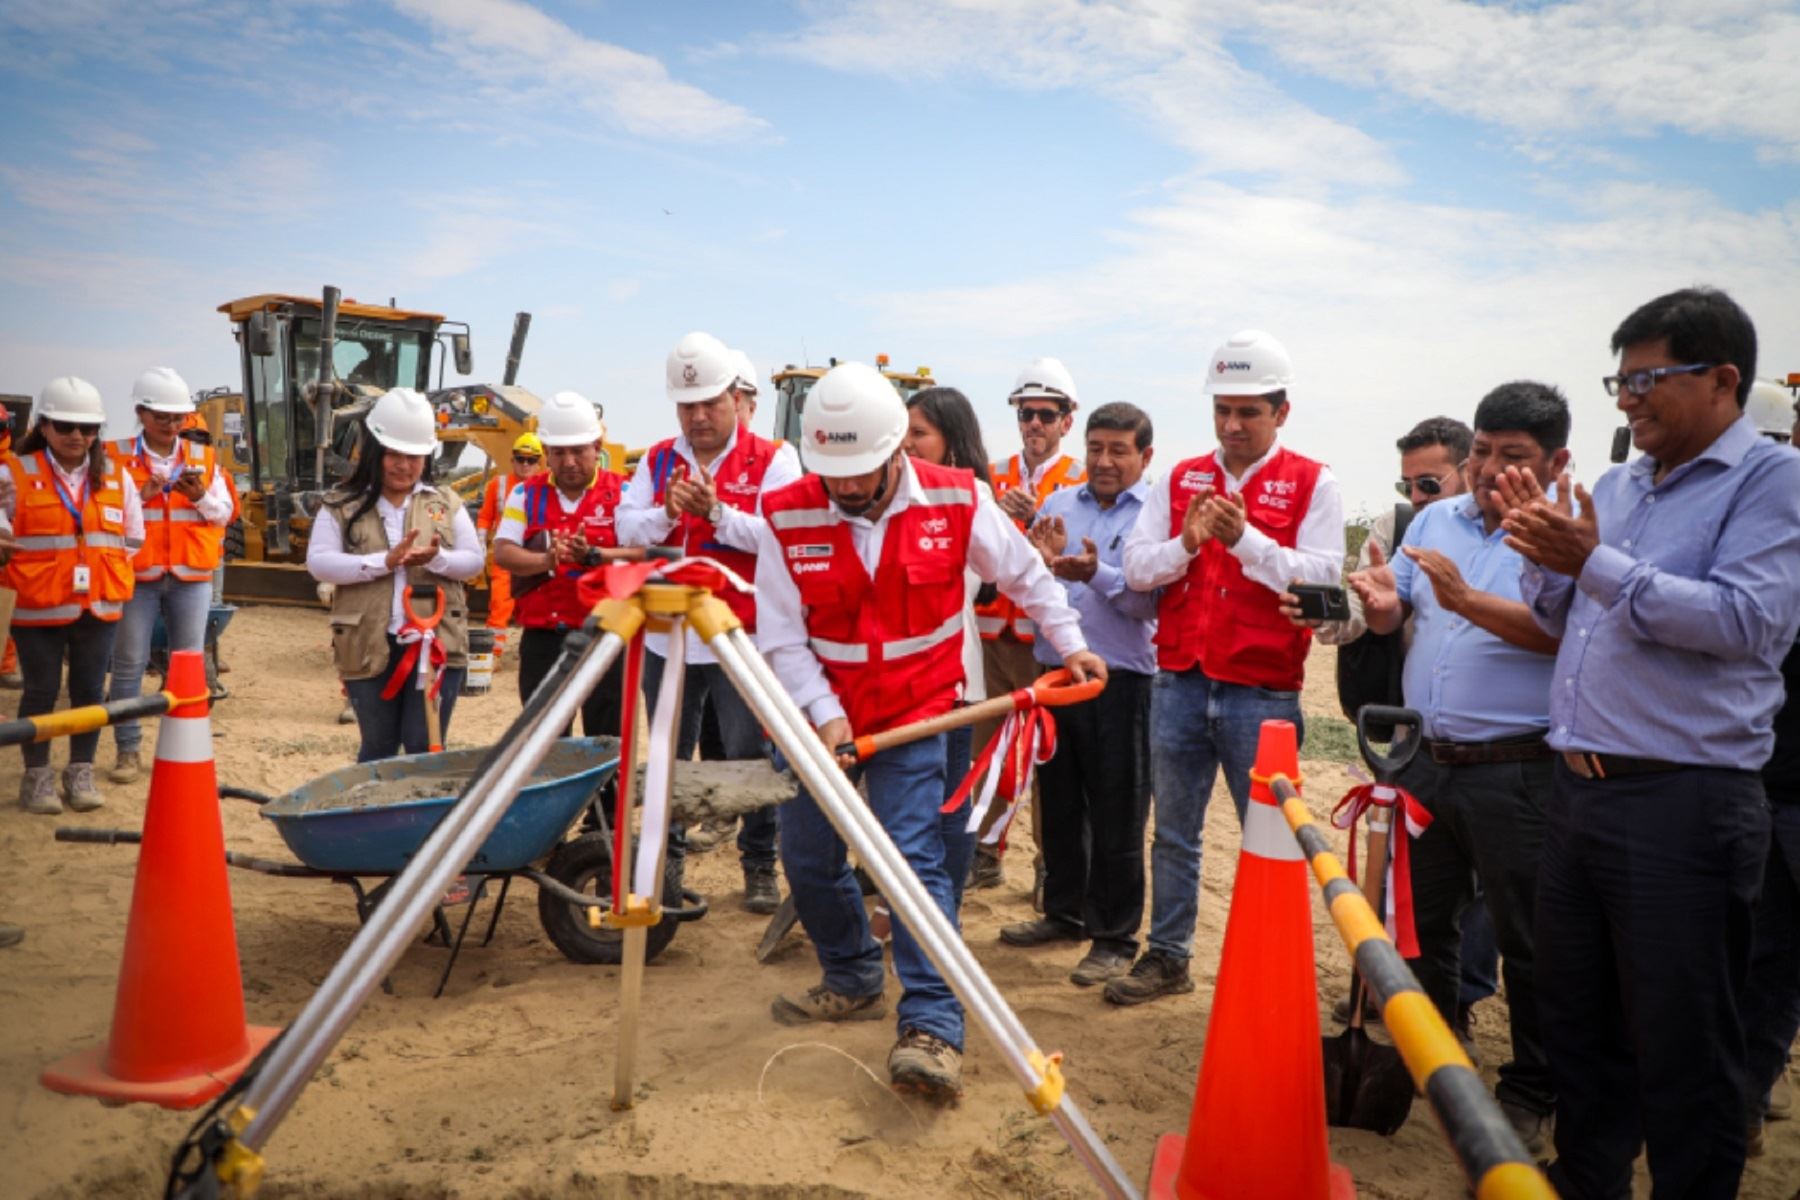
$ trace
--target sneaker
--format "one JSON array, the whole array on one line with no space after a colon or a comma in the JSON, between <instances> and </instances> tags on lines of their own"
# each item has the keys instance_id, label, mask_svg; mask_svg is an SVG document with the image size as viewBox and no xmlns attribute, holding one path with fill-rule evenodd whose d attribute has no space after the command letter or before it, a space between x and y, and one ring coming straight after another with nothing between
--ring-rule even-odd
<instances>
[{"instance_id":1,"label":"sneaker","mask_svg":"<svg viewBox=\"0 0 1800 1200\"><path fill-rule=\"evenodd\" d=\"M1170 956L1156 950L1148 950L1127 974L1107 982L1103 993L1106 1000L1117 1005L1136 1005L1164 996L1192 992L1195 986L1190 974L1187 959Z\"/></svg>"},{"instance_id":2,"label":"sneaker","mask_svg":"<svg viewBox=\"0 0 1800 1200\"><path fill-rule=\"evenodd\" d=\"M138 779L142 771L141 751L135 748L128 750L119 750L113 767L108 773L109 780L118 784L130 784Z\"/></svg>"},{"instance_id":3,"label":"sneaker","mask_svg":"<svg viewBox=\"0 0 1800 1200\"><path fill-rule=\"evenodd\" d=\"M1004 926L999 933L1000 940L1009 945L1017 947L1032 947L1060 942L1085 941L1085 935L1079 930L1072 929L1061 922L1044 918Z\"/></svg>"},{"instance_id":4,"label":"sneaker","mask_svg":"<svg viewBox=\"0 0 1800 1200\"><path fill-rule=\"evenodd\" d=\"M94 811L104 805L104 798L94 785L93 763L83 763L71 763L64 770L62 777L63 797L69 809L76 812Z\"/></svg>"},{"instance_id":5,"label":"sneaker","mask_svg":"<svg viewBox=\"0 0 1800 1200\"><path fill-rule=\"evenodd\" d=\"M1535 1160L1542 1157L1550 1147L1553 1118L1550 1114L1539 1114L1518 1104L1507 1101L1500 1101L1499 1105L1513 1131L1518 1137L1529 1157Z\"/></svg>"},{"instance_id":6,"label":"sneaker","mask_svg":"<svg viewBox=\"0 0 1800 1200\"><path fill-rule=\"evenodd\" d=\"M0 948L10 947L18 944L24 939L25 931L22 927L6 923L0 921Z\"/></svg>"},{"instance_id":7,"label":"sneaker","mask_svg":"<svg viewBox=\"0 0 1800 1200\"><path fill-rule=\"evenodd\" d=\"M879 992L866 996L848 996L833 992L824 983L811 988L798 1000L779 995L771 1006L771 1014L778 1023L791 1026L817 1022L861 1021L880 1019L886 1014L884 996Z\"/></svg>"},{"instance_id":8,"label":"sneaker","mask_svg":"<svg viewBox=\"0 0 1800 1200\"><path fill-rule=\"evenodd\" d=\"M27 768L21 780L19 796L21 806L26 812L42 815L54 815L63 812L63 805L57 796L54 769L49 766Z\"/></svg>"},{"instance_id":9,"label":"sneaker","mask_svg":"<svg viewBox=\"0 0 1800 1200\"><path fill-rule=\"evenodd\" d=\"M745 867L744 874L745 884L743 906L746 911L761 915L772 915L780 904L780 893L774 868L769 866Z\"/></svg>"},{"instance_id":10,"label":"sneaker","mask_svg":"<svg viewBox=\"0 0 1800 1200\"><path fill-rule=\"evenodd\" d=\"M943 1105L954 1103L961 1097L961 1051L943 1039L929 1033L910 1027L902 1031L890 1054L888 1064L892 1086L897 1091L918 1096L932 1103Z\"/></svg>"},{"instance_id":11,"label":"sneaker","mask_svg":"<svg viewBox=\"0 0 1800 1200\"><path fill-rule=\"evenodd\" d=\"M1000 858L986 847L978 847L971 861L971 867L965 890L999 888L1005 880Z\"/></svg>"},{"instance_id":12,"label":"sneaker","mask_svg":"<svg viewBox=\"0 0 1800 1200\"><path fill-rule=\"evenodd\" d=\"M1070 975L1071 982L1082 987L1094 986L1125 975L1131 965L1131 956L1095 947L1088 952Z\"/></svg>"}]
</instances>

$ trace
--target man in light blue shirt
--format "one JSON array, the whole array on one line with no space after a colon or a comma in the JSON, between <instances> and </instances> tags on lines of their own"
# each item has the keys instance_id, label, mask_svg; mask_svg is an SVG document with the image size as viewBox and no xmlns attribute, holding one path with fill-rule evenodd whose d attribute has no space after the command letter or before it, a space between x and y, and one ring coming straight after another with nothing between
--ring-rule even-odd
<instances>
[{"instance_id":1,"label":"man in light blue shirt","mask_svg":"<svg viewBox=\"0 0 1800 1200\"><path fill-rule=\"evenodd\" d=\"M1096 699L1056 710L1057 747L1039 774L1045 872L1043 918L1003 927L1000 939L1015 947L1088 940L1090 947L1069 978L1078 986L1093 986L1125 973L1135 958L1145 890L1144 838L1150 798L1149 729L1151 687L1158 667L1154 643L1159 592L1129 589L1121 566L1124 542L1137 521L1149 489L1142 476L1152 457L1152 423L1142 409L1127 403L1110 403L1093 411L1085 429L1087 482L1047 496L1028 536L1063 585L1090 648L1107 662L1108 686ZM1041 670L1062 664L1042 640L1034 650Z\"/></svg>"},{"instance_id":2,"label":"man in light blue shirt","mask_svg":"<svg viewBox=\"0 0 1800 1200\"><path fill-rule=\"evenodd\" d=\"M1549 743L1559 752L1538 889L1537 937L1542 1026L1558 1096L1553 1183L1564 1198L1630 1196L1633 1158L1645 1146L1657 1196L1735 1196L1745 1158L1747 1069L1740 1001L1771 823L1759 769L1773 750L1772 721L1782 699L1781 663L1800 623L1800 453L1760 437L1741 413L1754 377L1757 335L1748 316L1724 293L1698 287L1664 295L1632 313L1611 336L1619 372L1603 381L1627 419L1641 457L1602 476L1590 500L1579 486L1550 499L1529 472L1507 473L1508 542L1528 559L1522 593L1542 628L1562 638L1551 687Z\"/></svg>"},{"instance_id":3,"label":"man in light blue shirt","mask_svg":"<svg viewBox=\"0 0 1800 1200\"><path fill-rule=\"evenodd\" d=\"M1509 466L1553 478L1567 463L1571 416L1560 392L1542 383L1512 381L1491 391L1475 409L1473 440L1466 466L1471 493L1429 506L1410 523L1396 562L1351 575L1372 633L1389 633L1411 615L1414 635L1404 664L1404 702L1423 716L1425 743L1399 781L1432 812L1433 822L1411 847L1410 876L1420 954L1414 971L1448 1023L1457 1021L1463 913L1477 898L1477 878L1499 945L1511 1019L1513 1060L1501 1066L1495 1095L1527 1150L1537 1154L1546 1144L1555 1095L1538 1025L1533 935L1536 878L1544 840L1544 806L1551 782L1552 752L1545 741L1556 640L1539 629L1521 596L1521 556L1505 544L1504 505L1494 487Z\"/></svg>"}]
</instances>

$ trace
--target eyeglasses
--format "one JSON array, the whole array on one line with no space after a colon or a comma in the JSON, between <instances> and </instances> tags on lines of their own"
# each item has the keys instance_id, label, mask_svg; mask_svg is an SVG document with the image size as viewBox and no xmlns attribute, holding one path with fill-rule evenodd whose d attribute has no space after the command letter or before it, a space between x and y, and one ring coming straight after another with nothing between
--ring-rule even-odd
<instances>
[{"instance_id":1,"label":"eyeglasses","mask_svg":"<svg viewBox=\"0 0 1800 1200\"><path fill-rule=\"evenodd\" d=\"M1642 397L1650 393L1663 378L1678 375L1693 374L1709 370L1719 364L1713 363L1700 363L1649 369L1642 369L1623 374L1603 377L1602 383L1608 396L1619 396L1621 388L1632 395Z\"/></svg>"},{"instance_id":2,"label":"eyeglasses","mask_svg":"<svg viewBox=\"0 0 1800 1200\"><path fill-rule=\"evenodd\" d=\"M1443 490L1445 482L1455 473L1451 472L1441 476L1422 475L1410 478L1402 476L1395 483L1396 490L1401 496L1410 497L1412 490L1416 488L1424 496L1438 496Z\"/></svg>"},{"instance_id":3,"label":"eyeglasses","mask_svg":"<svg viewBox=\"0 0 1800 1200\"><path fill-rule=\"evenodd\" d=\"M1020 406L1017 410L1017 419L1019 424L1024 425L1034 422L1046 426L1052 425L1061 420L1064 414L1060 408L1040 408Z\"/></svg>"},{"instance_id":4,"label":"eyeglasses","mask_svg":"<svg viewBox=\"0 0 1800 1200\"><path fill-rule=\"evenodd\" d=\"M83 424L47 418L45 423L56 433L64 436L78 434L89 436L98 436L99 425Z\"/></svg>"},{"instance_id":5,"label":"eyeglasses","mask_svg":"<svg viewBox=\"0 0 1800 1200\"><path fill-rule=\"evenodd\" d=\"M512 457L514 462L534 465L540 461L540 457L535 455L521 454L514 454Z\"/></svg>"},{"instance_id":6,"label":"eyeglasses","mask_svg":"<svg viewBox=\"0 0 1800 1200\"><path fill-rule=\"evenodd\" d=\"M173 413L141 408L138 414L141 422L155 421L160 424L178 423L186 419L187 414L181 413Z\"/></svg>"}]
</instances>

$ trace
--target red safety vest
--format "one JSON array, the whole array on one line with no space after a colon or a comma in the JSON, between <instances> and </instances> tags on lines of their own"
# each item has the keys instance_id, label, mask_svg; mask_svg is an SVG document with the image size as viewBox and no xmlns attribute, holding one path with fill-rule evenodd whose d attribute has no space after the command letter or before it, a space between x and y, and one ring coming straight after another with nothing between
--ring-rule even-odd
<instances>
[{"instance_id":1,"label":"red safety vest","mask_svg":"<svg viewBox=\"0 0 1800 1200\"><path fill-rule=\"evenodd\" d=\"M913 459L919 490L912 503L887 520L878 567L872 580L854 548L850 533L818 477L809 475L764 497L763 511L784 554L784 562L800 594L809 641L856 734L867 735L946 712L953 707L965 678L962 663L964 574L976 501L972 471L937 466Z\"/></svg>"},{"instance_id":2,"label":"red safety vest","mask_svg":"<svg viewBox=\"0 0 1800 1200\"><path fill-rule=\"evenodd\" d=\"M718 499L722 504L755 514L764 476L777 450L774 444L739 426L732 451L714 461L709 469ZM685 555L710 558L733 570L747 581L754 581L757 555L715 541L715 527L703 518L684 512L663 544L682 547ZM682 459L676 451L674 438L656 444L646 452L656 505L663 505L667 482ZM719 594L749 632L755 629L754 595L727 587Z\"/></svg>"},{"instance_id":3,"label":"red safety vest","mask_svg":"<svg viewBox=\"0 0 1800 1200\"><path fill-rule=\"evenodd\" d=\"M527 541L542 531L566 533L581 532L592 547L617 547L615 512L622 495L622 478L612 472L601 470L575 510L566 512L549 473L537 475L523 485L523 501L526 523L523 540ZM552 578L516 600L516 615L522 628L562 629L579 627L591 610L578 599L575 582L589 569L575 564L558 567Z\"/></svg>"},{"instance_id":4,"label":"red safety vest","mask_svg":"<svg viewBox=\"0 0 1800 1200\"><path fill-rule=\"evenodd\" d=\"M138 581L153 581L170 572L181 582L209 581L222 556L225 528L206 521L193 502L172 488L142 501L146 539L133 560L134 575ZM137 437L114 442L110 448L113 459L121 464L139 491L153 477L148 457ZM198 468L209 487L216 467L215 449L177 438L176 450L185 467Z\"/></svg>"},{"instance_id":5,"label":"red safety vest","mask_svg":"<svg viewBox=\"0 0 1800 1200\"><path fill-rule=\"evenodd\" d=\"M1015 639L1029 645L1035 640L1035 625L1011 599L1002 594L993 601L975 608L977 629L982 640L995 640L1010 626ZM1071 456L1062 455L1047 469L1034 491L1038 506L1056 490L1086 483L1087 477L1084 466ZM996 500L1007 491L1021 486L1024 476L1021 456L1015 455L1001 463L991 464L990 473ZM1026 527L1023 523L1015 522L1023 531Z\"/></svg>"},{"instance_id":6,"label":"red safety vest","mask_svg":"<svg viewBox=\"0 0 1800 1200\"><path fill-rule=\"evenodd\" d=\"M1198 665L1210 680L1287 691L1300 690L1312 632L1289 622L1279 611L1277 593L1247 578L1238 559L1216 539L1205 542L1183 578L1162 589L1155 640L1161 670L1184 671ZM1281 448L1245 483L1246 521L1285 548L1294 547L1318 477L1321 464ZM1224 475L1213 453L1179 463L1170 473L1170 536L1179 536L1190 497L1208 488L1224 494Z\"/></svg>"}]
</instances>

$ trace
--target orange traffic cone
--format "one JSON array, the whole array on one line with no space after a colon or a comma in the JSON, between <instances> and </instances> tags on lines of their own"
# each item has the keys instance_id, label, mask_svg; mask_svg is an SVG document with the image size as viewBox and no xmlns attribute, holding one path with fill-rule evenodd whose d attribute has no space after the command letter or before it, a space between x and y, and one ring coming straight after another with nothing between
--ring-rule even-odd
<instances>
[{"instance_id":1,"label":"orange traffic cone","mask_svg":"<svg viewBox=\"0 0 1800 1200\"><path fill-rule=\"evenodd\" d=\"M1309 887L1305 858L1276 804L1268 781L1278 773L1299 782L1295 726L1286 721L1265 721L1262 728L1227 927L1188 1133L1164 1135L1153 1159L1149 1196L1185 1200L1234 1200L1251 1196L1273 1200L1352 1200L1356 1190L1348 1170L1329 1162Z\"/></svg>"},{"instance_id":2,"label":"orange traffic cone","mask_svg":"<svg viewBox=\"0 0 1800 1200\"><path fill-rule=\"evenodd\" d=\"M76 1054L46 1068L40 1081L51 1090L119 1102L148 1101L170 1108L191 1108L213 1098L235 1079L278 1030L247 1026L226 867L202 653L180 650L171 654L166 687L176 695L202 698L171 710L161 721L110 1039L106 1046Z\"/></svg>"}]
</instances>

